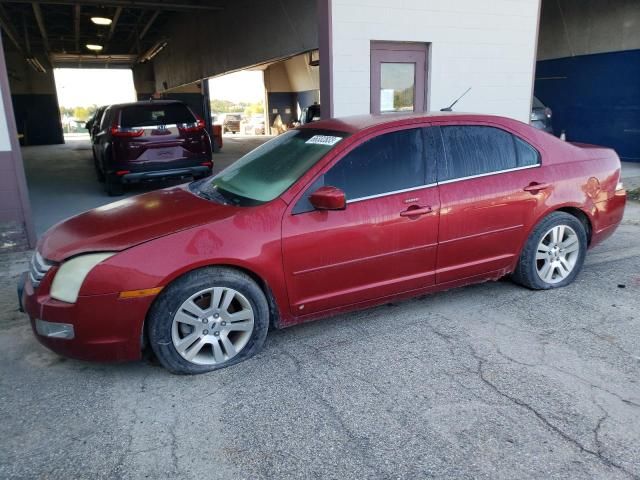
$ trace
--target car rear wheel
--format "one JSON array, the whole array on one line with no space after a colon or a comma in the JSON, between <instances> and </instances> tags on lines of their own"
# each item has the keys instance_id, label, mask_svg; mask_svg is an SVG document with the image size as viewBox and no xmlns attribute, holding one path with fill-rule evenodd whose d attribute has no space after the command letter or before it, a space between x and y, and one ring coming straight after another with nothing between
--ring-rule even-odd
<instances>
[{"instance_id":1,"label":"car rear wheel","mask_svg":"<svg viewBox=\"0 0 640 480\"><path fill-rule=\"evenodd\" d=\"M150 345L161 364L171 372L179 374L198 374L226 367L247 359L259 351L266 338L269 322L268 303L262 290L248 275L232 269L220 267L210 267L191 272L175 281L164 290L150 311L148 319L148 336Z\"/></svg>"},{"instance_id":2,"label":"car rear wheel","mask_svg":"<svg viewBox=\"0 0 640 480\"><path fill-rule=\"evenodd\" d=\"M587 239L585 227L576 217L564 212L554 212L541 221L534 229L521 253L518 265L512 277L517 283L532 289L547 289L563 287L572 282L578 274L583 265L587 247Z\"/></svg>"}]
</instances>

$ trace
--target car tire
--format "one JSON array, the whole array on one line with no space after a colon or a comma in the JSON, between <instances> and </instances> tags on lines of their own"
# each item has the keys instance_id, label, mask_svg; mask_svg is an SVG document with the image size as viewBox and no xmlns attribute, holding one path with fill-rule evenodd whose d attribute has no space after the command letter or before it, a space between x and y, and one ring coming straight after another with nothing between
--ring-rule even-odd
<instances>
[{"instance_id":1,"label":"car tire","mask_svg":"<svg viewBox=\"0 0 640 480\"><path fill-rule=\"evenodd\" d=\"M231 366L255 355L263 346L269 328L269 309L267 300L262 290L250 276L235 269L223 267L206 267L188 273L174 281L164 289L151 308L147 318L147 332L149 344L160 363L169 371L176 374L199 374ZM242 320L233 320L233 315Z\"/></svg>"},{"instance_id":2,"label":"car tire","mask_svg":"<svg viewBox=\"0 0 640 480\"><path fill-rule=\"evenodd\" d=\"M94 152L94 166L97 180L101 183L105 182L105 175L103 171L101 169L97 159Z\"/></svg>"},{"instance_id":3,"label":"car tire","mask_svg":"<svg viewBox=\"0 0 640 480\"><path fill-rule=\"evenodd\" d=\"M539 222L533 230L521 252L516 270L512 273L512 280L519 284L531 289L540 290L564 287L574 281L583 265L588 244L586 230L584 224L574 216L564 212L554 212Z\"/></svg>"},{"instance_id":4,"label":"car tire","mask_svg":"<svg viewBox=\"0 0 640 480\"><path fill-rule=\"evenodd\" d=\"M119 178L113 175L106 175L105 183L106 191L109 196L120 196L124 194L124 186Z\"/></svg>"}]
</instances>

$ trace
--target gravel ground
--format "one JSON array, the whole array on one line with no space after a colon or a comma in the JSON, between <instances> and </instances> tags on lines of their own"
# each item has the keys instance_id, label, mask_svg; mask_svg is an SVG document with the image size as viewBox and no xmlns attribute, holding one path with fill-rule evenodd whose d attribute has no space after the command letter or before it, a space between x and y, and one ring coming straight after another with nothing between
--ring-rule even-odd
<instances>
[{"instance_id":1,"label":"gravel ground","mask_svg":"<svg viewBox=\"0 0 640 480\"><path fill-rule=\"evenodd\" d=\"M41 347L33 337L24 316L16 311L15 282L19 273L26 268L26 253L0 256L0 478L113 479L211 478L282 479L319 478L352 479L375 478L489 478L493 479L640 478L640 204L629 204L623 224L613 238L589 253L584 271L570 287L548 292L531 292L504 281L483 284L271 332L263 352L249 361L215 373L192 377L174 376L148 362L102 365L63 359Z\"/></svg>"}]
</instances>

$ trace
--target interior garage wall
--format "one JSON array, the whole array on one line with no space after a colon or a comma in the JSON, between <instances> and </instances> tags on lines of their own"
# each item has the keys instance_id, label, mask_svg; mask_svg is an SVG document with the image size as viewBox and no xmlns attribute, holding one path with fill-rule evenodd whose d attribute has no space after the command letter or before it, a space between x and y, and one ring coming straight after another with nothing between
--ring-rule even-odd
<instances>
[{"instance_id":1,"label":"interior garage wall","mask_svg":"<svg viewBox=\"0 0 640 480\"><path fill-rule=\"evenodd\" d=\"M315 103L319 103L319 67L308 65L308 56L304 54L295 56L284 61L274 63L264 70L264 80L269 108L269 124L273 124L276 116L280 113L283 123L288 124L298 119L298 105L301 110Z\"/></svg>"},{"instance_id":2,"label":"interior garage wall","mask_svg":"<svg viewBox=\"0 0 640 480\"><path fill-rule=\"evenodd\" d=\"M155 73L156 87L159 92L210 77L293 55L305 51L318 48L317 34L316 0L267 0L259 2L247 0L224 2L224 10L196 15L190 14L177 14L167 32L168 44L153 60Z\"/></svg>"},{"instance_id":3,"label":"interior garage wall","mask_svg":"<svg viewBox=\"0 0 640 480\"><path fill-rule=\"evenodd\" d=\"M203 99L200 83L198 82L187 85L162 92L162 98L181 101L189 106L196 114L205 119ZM137 100L141 101L153 98L156 91L155 75L152 63L149 62L136 65L133 69L134 87L136 91Z\"/></svg>"},{"instance_id":4,"label":"interior garage wall","mask_svg":"<svg viewBox=\"0 0 640 480\"><path fill-rule=\"evenodd\" d=\"M332 0L331 9L330 37L333 54L333 66L332 79L334 116L370 113L370 41L397 41L429 43L430 50L427 106L428 110L438 110L449 105L469 87L473 89L456 105L456 110L505 115L523 121L529 121L539 9L539 0L409 0L391 3L386 0L370 0L364 9L362 0Z\"/></svg>"},{"instance_id":5,"label":"interior garage wall","mask_svg":"<svg viewBox=\"0 0 640 480\"><path fill-rule=\"evenodd\" d=\"M6 55L11 94L17 129L24 137L20 142L24 145L35 145L60 144L64 142L54 77L52 69L47 69L46 73L38 73L28 65L20 53L9 51Z\"/></svg>"},{"instance_id":6,"label":"interior garage wall","mask_svg":"<svg viewBox=\"0 0 640 480\"><path fill-rule=\"evenodd\" d=\"M555 134L565 130L568 140L600 144L614 148L623 160L640 162L640 3L636 0L543 0L535 88L536 95L553 110L553 119Z\"/></svg>"}]
</instances>

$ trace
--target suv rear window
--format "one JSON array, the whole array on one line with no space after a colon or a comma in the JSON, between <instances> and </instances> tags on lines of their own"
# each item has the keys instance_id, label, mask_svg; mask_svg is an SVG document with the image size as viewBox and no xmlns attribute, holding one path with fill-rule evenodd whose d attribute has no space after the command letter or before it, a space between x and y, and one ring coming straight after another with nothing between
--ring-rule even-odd
<instances>
[{"instance_id":1,"label":"suv rear window","mask_svg":"<svg viewBox=\"0 0 640 480\"><path fill-rule=\"evenodd\" d=\"M195 117L185 105L178 103L174 104L144 105L124 107L121 113L120 123L121 127L126 128L165 125L183 124L195 122Z\"/></svg>"}]
</instances>

